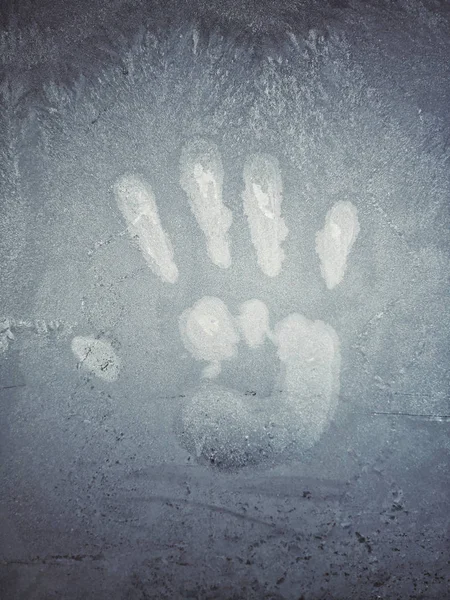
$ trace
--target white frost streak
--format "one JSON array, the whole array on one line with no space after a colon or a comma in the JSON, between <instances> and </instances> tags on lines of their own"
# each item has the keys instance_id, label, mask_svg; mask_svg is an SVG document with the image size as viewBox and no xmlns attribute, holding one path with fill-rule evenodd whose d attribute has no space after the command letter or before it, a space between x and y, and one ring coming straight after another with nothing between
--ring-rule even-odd
<instances>
[{"instance_id":1,"label":"white frost streak","mask_svg":"<svg viewBox=\"0 0 450 600\"><path fill-rule=\"evenodd\" d=\"M299 314L293 313L278 323L275 328L274 341L278 349L278 356L282 362L281 385L283 390L292 400L293 418L297 415L306 428L305 435L311 436L311 443L318 439L329 421L337 402L339 391L340 357L340 346L338 336L331 326L321 321L311 321Z\"/></svg>"},{"instance_id":2,"label":"white frost streak","mask_svg":"<svg viewBox=\"0 0 450 600\"><path fill-rule=\"evenodd\" d=\"M150 186L134 175L127 175L117 182L115 188L116 199L119 207L126 221L131 236L137 238L140 249L153 272L166 282L175 283L178 278L178 269L174 262L173 250L170 241L161 224L156 203Z\"/></svg>"},{"instance_id":3,"label":"white frost streak","mask_svg":"<svg viewBox=\"0 0 450 600\"><path fill-rule=\"evenodd\" d=\"M328 289L332 289L338 285L344 277L347 266L347 257L360 231L356 208L350 201L340 201L333 206L326 216L325 227L316 234L316 251L319 256L321 263L321 272Z\"/></svg>"},{"instance_id":4,"label":"white frost streak","mask_svg":"<svg viewBox=\"0 0 450 600\"><path fill-rule=\"evenodd\" d=\"M221 370L221 361L232 358L236 353L236 345L240 339L234 325L233 319L224 302L218 298L205 296L188 309L183 312L179 320L180 333L185 347L196 359L210 362L203 372L203 377L211 379L217 376Z\"/></svg>"},{"instance_id":5,"label":"white frost streak","mask_svg":"<svg viewBox=\"0 0 450 600\"><path fill-rule=\"evenodd\" d=\"M244 211L248 219L252 241L257 253L258 263L263 272L270 277L275 277L280 273L282 264L285 257L281 244L287 237L288 230L281 215L282 191L282 182L278 162L275 158L269 155L256 154L247 159L244 169L244 178L245 188L243 194Z\"/></svg>"},{"instance_id":6,"label":"white frost streak","mask_svg":"<svg viewBox=\"0 0 450 600\"><path fill-rule=\"evenodd\" d=\"M267 306L261 301L257 299L253 299L245 302L240 306L240 314L237 319L239 326L249 347L256 348L264 343L266 335L269 335L269 312Z\"/></svg>"},{"instance_id":7,"label":"white frost streak","mask_svg":"<svg viewBox=\"0 0 450 600\"><path fill-rule=\"evenodd\" d=\"M180 164L181 173L180 178L180 184L188 197L191 209L198 223L206 238L208 255L213 263L222 268L228 268L231 264L231 259L229 247L228 231L232 222L232 213L223 203L222 195L223 177L223 166L218 148L213 144L204 140L196 140L185 147L182 152Z\"/></svg>"},{"instance_id":8,"label":"white frost streak","mask_svg":"<svg viewBox=\"0 0 450 600\"><path fill-rule=\"evenodd\" d=\"M78 336L72 339L71 347L73 352L77 358L80 366L98 377L107 381L115 381L118 377L120 369L120 361L109 343L90 337L84 337Z\"/></svg>"}]
</instances>

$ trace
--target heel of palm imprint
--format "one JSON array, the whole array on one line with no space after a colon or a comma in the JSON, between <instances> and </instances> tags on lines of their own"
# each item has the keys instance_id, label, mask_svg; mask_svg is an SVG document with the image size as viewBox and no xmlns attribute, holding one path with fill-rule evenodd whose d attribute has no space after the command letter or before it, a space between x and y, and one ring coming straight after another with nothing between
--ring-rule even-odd
<instances>
[{"instance_id":1,"label":"heel of palm imprint","mask_svg":"<svg viewBox=\"0 0 450 600\"><path fill-rule=\"evenodd\" d=\"M242 303L238 316L233 317L222 299L206 296L183 312L179 319L180 335L185 346L195 359L207 362L202 374L203 381L183 411L183 428L190 447L199 456L215 457L215 463L218 455L243 457L267 446L267 452L278 452L294 442L304 448L313 445L319 438L329 423L337 403L340 365L339 340L333 328L322 321L312 321L297 313L290 314L271 329L268 310L264 303L256 299ZM222 362L237 357L237 345L242 338L251 351L268 342L275 345L280 363L279 373L273 393L267 398L243 394L213 383L222 370Z\"/></svg>"}]
</instances>

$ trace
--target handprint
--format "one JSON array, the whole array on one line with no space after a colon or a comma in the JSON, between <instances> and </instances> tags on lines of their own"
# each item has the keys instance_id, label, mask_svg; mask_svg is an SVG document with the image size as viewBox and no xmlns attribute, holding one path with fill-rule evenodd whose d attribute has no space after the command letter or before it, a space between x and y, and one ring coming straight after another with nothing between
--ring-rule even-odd
<instances>
[{"instance_id":1,"label":"handprint","mask_svg":"<svg viewBox=\"0 0 450 600\"><path fill-rule=\"evenodd\" d=\"M272 325L269 308L258 298L250 298L239 306L239 314L233 315L221 297L204 295L178 317L181 340L193 359L205 363L198 388L191 393L182 411L179 433L183 445L197 457L222 467L237 467L250 463L258 463L267 456L281 453L293 445L303 449L316 443L328 426L336 408L339 392L340 356L339 339L333 327L320 320L313 321L295 311ZM233 214L224 204L222 191L224 171L218 146L202 139L190 143L182 149L180 163L180 182L205 241L205 251L211 261L220 269L228 269L232 263L231 243L229 233ZM282 215L283 189L281 172L277 159L265 153L249 156L244 165L242 203L259 268L268 278L275 278L281 271L286 255L281 245L290 233ZM162 224L156 200L150 184L138 175L126 174L117 181L114 188L115 197L131 238L136 241L145 260L155 275L168 284L176 285L179 273L175 260L176 253ZM342 282L347 266L348 255L359 233L357 210L351 202L339 201L328 211L323 229L316 234L316 248L322 275L329 290ZM216 383L224 362L236 360L242 351L253 352L267 343L274 344L280 365L272 393L266 398L250 391L246 394ZM112 349L108 352L104 342L94 341L90 344L80 338L73 342L74 351L85 356L86 366L105 379L118 376L119 362ZM105 360L96 360L95 355L100 353Z\"/></svg>"}]
</instances>

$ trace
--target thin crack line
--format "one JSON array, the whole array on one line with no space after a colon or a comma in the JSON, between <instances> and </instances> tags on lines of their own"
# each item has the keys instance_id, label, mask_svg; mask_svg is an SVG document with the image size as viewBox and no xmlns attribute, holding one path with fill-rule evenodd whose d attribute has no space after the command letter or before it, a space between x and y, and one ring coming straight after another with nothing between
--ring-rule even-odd
<instances>
[{"instance_id":1,"label":"thin crack line","mask_svg":"<svg viewBox=\"0 0 450 600\"><path fill-rule=\"evenodd\" d=\"M26 384L18 384L16 385L12 385L0 387L0 391L3 390L13 389L17 388L26 387Z\"/></svg>"},{"instance_id":2,"label":"thin crack line","mask_svg":"<svg viewBox=\"0 0 450 600\"><path fill-rule=\"evenodd\" d=\"M450 421L450 415L435 415L431 414L411 413L397 411L389 412L378 411L374 411L369 413L357 413L360 414L366 414L376 416L404 416L416 418L420 418L428 420L437 421L444 421L442 422Z\"/></svg>"},{"instance_id":3,"label":"thin crack line","mask_svg":"<svg viewBox=\"0 0 450 600\"><path fill-rule=\"evenodd\" d=\"M29 565L48 564L46 563L54 564L60 562L64 564L64 562L82 562L88 560L96 561L103 559L103 554L101 553L95 555L53 555L42 557L37 556L28 560L24 559L1 560L0 563L5 566L14 565Z\"/></svg>"},{"instance_id":4,"label":"thin crack line","mask_svg":"<svg viewBox=\"0 0 450 600\"><path fill-rule=\"evenodd\" d=\"M248 521L272 529L278 533L286 533L286 531L275 524L253 517L245 515L223 507L205 503L191 501L181 498L174 498L162 496L150 496L152 497L134 498L132 500L143 502L163 502L167 504L180 504L194 506L200 508L206 508L212 512L216 512L222 514L226 514L241 520Z\"/></svg>"}]
</instances>

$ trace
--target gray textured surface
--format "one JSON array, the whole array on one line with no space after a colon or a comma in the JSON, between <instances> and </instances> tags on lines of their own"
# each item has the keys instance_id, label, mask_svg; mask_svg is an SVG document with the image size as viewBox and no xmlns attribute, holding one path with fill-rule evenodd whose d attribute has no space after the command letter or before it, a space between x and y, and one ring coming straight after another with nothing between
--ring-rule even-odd
<instances>
[{"instance_id":1,"label":"gray textured surface","mask_svg":"<svg viewBox=\"0 0 450 600\"><path fill-rule=\"evenodd\" d=\"M1 33L2 80L0 214L0 322L1 496L0 593L4 600L61 598L344 599L390 598L444 599L449 597L449 234L449 166L450 46L448 4L437 2L358 3L329 1L318 8L314 3L195 3L143 8L138 2L114 2L107 8L19 3L6 11ZM204 367L185 352L178 329L178 315L204 295L221 297L235 315L241 302L258 297L268 306L272 324L294 311L332 324L341 342L341 393L335 417L318 443L306 452L296 448L231 472L200 462L180 442L180 415ZM235 216L230 232L233 265L228 271L212 265L178 177L181 148L198 136L215 142L224 165L224 200ZM253 152L268 152L279 160L284 186L283 215L289 230L281 275L270 280L258 268L241 202L244 158ZM162 221L171 238L180 275L175 285L163 283L151 272L127 235L112 192L118 176L138 171L153 187ZM313 241L331 205L348 199L357 207L361 231L351 253L345 278L335 290L326 289ZM224 363L218 384L267 396L277 375L277 356L272 346L250 351L241 343L238 358ZM119 378L109 383L80 369L70 347L73 336L94 336L110 344L122 363Z\"/></svg>"}]
</instances>

